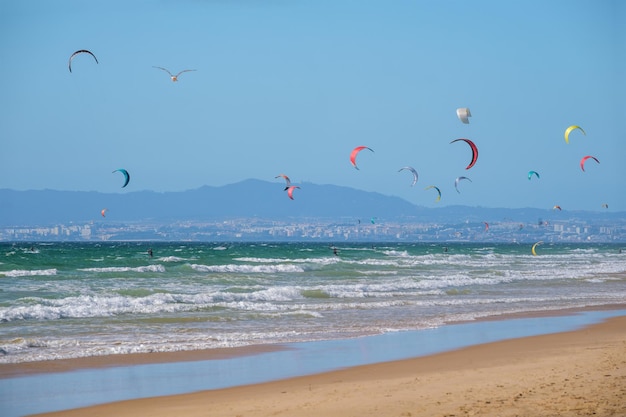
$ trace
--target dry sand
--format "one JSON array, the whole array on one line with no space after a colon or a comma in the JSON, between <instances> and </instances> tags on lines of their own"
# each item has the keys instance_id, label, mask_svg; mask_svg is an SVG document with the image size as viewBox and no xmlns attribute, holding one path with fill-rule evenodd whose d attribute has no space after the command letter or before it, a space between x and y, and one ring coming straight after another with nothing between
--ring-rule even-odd
<instances>
[{"instance_id":1,"label":"dry sand","mask_svg":"<svg viewBox=\"0 0 626 417\"><path fill-rule=\"evenodd\" d=\"M126 401L61 412L44 414L50 416L129 416L172 417L219 416L238 417L286 416L292 417L406 416L626 416L626 317L618 317L582 330L496 342L420 358L363 366L332 372L249 386L163 397Z\"/></svg>"}]
</instances>

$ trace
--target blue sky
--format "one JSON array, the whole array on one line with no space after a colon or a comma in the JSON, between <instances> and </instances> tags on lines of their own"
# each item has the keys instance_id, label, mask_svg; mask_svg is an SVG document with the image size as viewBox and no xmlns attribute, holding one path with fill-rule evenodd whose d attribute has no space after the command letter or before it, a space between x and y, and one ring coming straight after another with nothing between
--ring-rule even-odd
<instances>
[{"instance_id":1,"label":"blue sky","mask_svg":"<svg viewBox=\"0 0 626 417\"><path fill-rule=\"evenodd\" d=\"M273 177L284 172L306 192L306 182L341 185L401 197L415 204L431 207L460 204L489 207L525 207L600 210L605 202L611 211L626 211L626 130L626 3L619 1L381 1L194 0L170 1L23 1L0 1L0 188L76 190L124 193L141 190L173 191L228 184L251 178L277 182L277 193L283 181ZM463 143L449 143L456 138L469 138L477 144L480 154L476 166L466 171L471 149ZM367 145L375 151L361 154L355 171L348 159L352 148ZM155 67L198 70L182 74L177 84ZM68 72L68 57L77 49L89 49L98 57L99 65L88 55L77 56ZM455 115L458 107L470 107L470 124L462 124ZM129 186L121 190L122 176L112 170L125 167L132 175ZM580 125L587 133L573 132L567 145L562 133L571 124ZM418 183L412 188L410 172L397 170L410 164L420 173ZM594 155L600 162L589 161L583 173L578 164L584 155ZM458 175L470 177L457 194L453 182ZM433 190L423 190L430 185L437 185L444 195L438 204ZM540 172L541 179L527 180L529 170Z\"/></svg>"}]
</instances>

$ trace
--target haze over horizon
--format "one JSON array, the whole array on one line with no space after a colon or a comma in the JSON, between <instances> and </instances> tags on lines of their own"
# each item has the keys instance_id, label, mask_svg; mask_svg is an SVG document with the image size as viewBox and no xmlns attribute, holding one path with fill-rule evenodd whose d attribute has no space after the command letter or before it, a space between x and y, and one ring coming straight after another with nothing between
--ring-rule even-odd
<instances>
[{"instance_id":1,"label":"haze over horizon","mask_svg":"<svg viewBox=\"0 0 626 417\"><path fill-rule=\"evenodd\" d=\"M621 100L626 94L626 3L618 1L564 0L516 3L481 0L471 2L383 1L264 1L97 2L28 0L0 4L0 189L87 191L114 193L179 191L238 183L249 178L275 182L279 194L284 181L274 176L286 173L294 184L332 184L401 198L413 204L430 208L460 205L505 208L531 208L602 211L605 203L611 212L626 212L624 107ZM472 154L466 143L449 143L458 138L470 138L480 150L476 165L466 170ZM349 162L350 151L361 144L375 151L359 154L357 171ZM68 71L69 55L80 49L92 50L98 61L87 55L77 56ZM460 122L455 111L463 106L472 110L468 125ZM413 166L420 176L413 187L409 171L398 171L404 166ZM176 83L156 65L175 73L189 68ZM574 130L566 144L563 134L569 125L580 125L585 131ZM121 167L132 175L127 188L122 187ZM588 160L583 172L579 160L589 154L599 161ZM458 193L453 181L461 175L471 179L460 184ZM430 184L441 188L441 202L437 201ZM541 175L528 180L531 169ZM307 195L302 187L295 198Z\"/></svg>"},{"instance_id":2,"label":"haze over horizon","mask_svg":"<svg viewBox=\"0 0 626 417\"><path fill-rule=\"evenodd\" d=\"M0 190L0 226L11 228L84 223L105 227L127 222L134 224L169 224L177 222L192 224L238 220L243 226L261 220L298 225L312 221L353 224L369 224L371 220L377 224L462 224L468 222L506 224L579 223L602 224L611 228L622 228L626 221L626 212L604 209L593 211L526 208L491 208L482 206L450 205L433 208L417 205L398 197L341 186L304 183L294 194L294 200L289 199L283 185L261 180L249 179L230 185L215 187L207 186L187 191L162 192L144 191L132 191L124 194L95 192L42 190L26 191Z\"/></svg>"}]
</instances>

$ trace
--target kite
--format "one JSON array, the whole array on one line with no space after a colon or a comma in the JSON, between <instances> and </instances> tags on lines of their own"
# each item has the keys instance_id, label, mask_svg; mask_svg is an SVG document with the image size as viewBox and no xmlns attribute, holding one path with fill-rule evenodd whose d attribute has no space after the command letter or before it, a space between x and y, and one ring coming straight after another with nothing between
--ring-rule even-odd
<instances>
[{"instance_id":1,"label":"kite","mask_svg":"<svg viewBox=\"0 0 626 417\"><path fill-rule=\"evenodd\" d=\"M84 53L90 54L95 60L97 64L99 63L96 57L93 53L88 50L83 50L78 50L71 55L68 63L69 71L72 72L71 64L74 57L79 54Z\"/></svg>"},{"instance_id":2,"label":"kite","mask_svg":"<svg viewBox=\"0 0 626 417\"><path fill-rule=\"evenodd\" d=\"M528 172L528 180L532 180L531 179L534 174L539 180L540 176L539 173L538 173L535 171L532 170Z\"/></svg>"},{"instance_id":3,"label":"kite","mask_svg":"<svg viewBox=\"0 0 626 417\"><path fill-rule=\"evenodd\" d=\"M609 205L608 207L608 204L604 203L603 205L602 203L602 207L608 209Z\"/></svg>"},{"instance_id":4,"label":"kite","mask_svg":"<svg viewBox=\"0 0 626 417\"><path fill-rule=\"evenodd\" d=\"M459 141L465 141L470 147L472 151L472 158L469 164L466 168L466 170L469 170L476 162L478 158L478 150L475 144L471 140L462 138L460 139L455 139L449 143L453 143Z\"/></svg>"},{"instance_id":5,"label":"kite","mask_svg":"<svg viewBox=\"0 0 626 417\"><path fill-rule=\"evenodd\" d=\"M562 209L559 205L555 205L553 208L553 210L557 210L562 211Z\"/></svg>"},{"instance_id":6,"label":"kite","mask_svg":"<svg viewBox=\"0 0 626 417\"><path fill-rule=\"evenodd\" d=\"M532 252L533 256L537 256L537 254L535 250L535 249L538 245L543 244L543 241L539 241L534 244L533 245L531 249L531 254Z\"/></svg>"},{"instance_id":7,"label":"kite","mask_svg":"<svg viewBox=\"0 0 626 417\"><path fill-rule=\"evenodd\" d=\"M569 136L572 131L576 129L578 129L585 135L586 135L585 131L579 126L575 125L571 125L565 130L564 137L565 141L569 144Z\"/></svg>"},{"instance_id":8,"label":"kite","mask_svg":"<svg viewBox=\"0 0 626 417\"><path fill-rule=\"evenodd\" d=\"M288 186L287 189L288 195L291 200L294 200L293 196L293 192L295 188L300 189L300 187L298 186Z\"/></svg>"},{"instance_id":9,"label":"kite","mask_svg":"<svg viewBox=\"0 0 626 417\"><path fill-rule=\"evenodd\" d=\"M439 202L441 198L441 192L439 188L433 185L431 185L425 188L425 190L427 190L433 188L438 192L438 196L436 200L436 202Z\"/></svg>"},{"instance_id":10,"label":"kite","mask_svg":"<svg viewBox=\"0 0 626 417\"><path fill-rule=\"evenodd\" d=\"M350 161L353 166L358 170L359 169L356 164L356 158L359 152L363 151L361 150L367 149L371 151L371 152L375 152L372 149L366 146L358 146L352 150L350 157Z\"/></svg>"},{"instance_id":11,"label":"kite","mask_svg":"<svg viewBox=\"0 0 626 417\"><path fill-rule=\"evenodd\" d=\"M464 179L469 181L472 182L469 178L462 176L455 178L455 187L458 193L460 193L459 188L458 190L458 185L460 181Z\"/></svg>"},{"instance_id":12,"label":"kite","mask_svg":"<svg viewBox=\"0 0 626 417\"><path fill-rule=\"evenodd\" d=\"M403 170L408 170L412 172L413 176L413 180L411 186L414 186L416 183L418 179L418 174L416 170L413 167L407 166L403 167L397 172L401 172Z\"/></svg>"},{"instance_id":13,"label":"kite","mask_svg":"<svg viewBox=\"0 0 626 417\"><path fill-rule=\"evenodd\" d=\"M469 119L467 118L471 117L471 114L469 108L459 108L456 110L457 116L463 124L469 124Z\"/></svg>"},{"instance_id":14,"label":"kite","mask_svg":"<svg viewBox=\"0 0 626 417\"><path fill-rule=\"evenodd\" d=\"M173 75L170 71L165 68L160 67L156 66L152 66L155 68L160 69L168 73L173 83L178 81L178 76L183 73L185 72L196 71L195 69L186 69L179 72L175 75Z\"/></svg>"},{"instance_id":15,"label":"kite","mask_svg":"<svg viewBox=\"0 0 626 417\"><path fill-rule=\"evenodd\" d=\"M599 160L593 156L585 156L581 159L580 164L580 166L583 172L585 171L584 166L585 162L589 159L593 159L594 160L598 163L599 163Z\"/></svg>"},{"instance_id":16,"label":"kite","mask_svg":"<svg viewBox=\"0 0 626 417\"><path fill-rule=\"evenodd\" d=\"M109 211L107 210L109 209L105 208L101 210L101 213L102 217L106 217L105 215L106 211Z\"/></svg>"},{"instance_id":17,"label":"kite","mask_svg":"<svg viewBox=\"0 0 626 417\"><path fill-rule=\"evenodd\" d=\"M280 174L275 177L276 178L281 178L285 179L286 183L285 192L291 186L291 182L288 176L287 176L283 174Z\"/></svg>"},{"instance_id":18,"label":"kite","mask_svg":"<svg viewBox=\"0 0 626 417\"><path fill-rule=\"evenodd\" d=\"M122 187L120 188L123 188L127 186L130 180L130 176L127 170L123 169L116 169L118 170L114 170L113 173L117 172L121 172L124 176L125 177L125 181Z\"/></svg>"}]
</instances>

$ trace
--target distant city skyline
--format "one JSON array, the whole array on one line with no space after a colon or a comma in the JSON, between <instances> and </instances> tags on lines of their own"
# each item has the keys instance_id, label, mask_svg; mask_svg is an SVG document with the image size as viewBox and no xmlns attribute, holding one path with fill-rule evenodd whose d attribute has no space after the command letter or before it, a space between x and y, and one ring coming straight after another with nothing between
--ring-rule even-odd
<instances>
[{"instance_id":1,"label":"distant city skyline","mask_svg":"<svg viewBox=\"0 0 626 417\"><path fill-rule=\"evenodd\" d=\"M603 225L581 219L541 223L523 224L513 221L497 221L486 226L483 222L430 222L399 223L395 222L351 224L346 222L332 222L312 219L295 222L250 218L242 218L215 222L185 221L170 223L159 222L109 223L84 222L77 224L61 224L53 226L29 227L0 227L0 242L89 241L93 242L116 241L142 241L157 242L180 241L205 242L292 241L315 241L341 243L358 242L465 242L469 243L488 242L526 243L541 241L545 243L626 243L626 220L620 222Z\"/></svg>"},{"instance_id":2,"label":"distant city skyline","mask_svg":"<svg viewBox=\"0 0 626 417\"><path fill-rule=\"evenodd\" d=\"M29 0L21 2L0 2L0 172L0 189L90 191L127 194L137 191L182 191L255 179L285 184L279 174L288 175L293 183L333 184L398 197L416 205L432 208L457 205L515 208L546 208L558 205L565 210L626 211L624 108L622 100L626 95L626 2L577 0L501 2L491 0L434 2L428 1L264 1L94 2ZM374 151L360 154L356 170L348 160L352 149L365 145ZM477 162L468 170L472 150L458 138L470 138L478 148ZM469 124L457 117L458 108L470 108ZM86 54L75 55L69 71L68 62L72 52L89 49L98 61ZM400 169L410 165L419 175L413 187L411 174ZM118 169L126 169L131 177L125 188ZM572 131L567 144L563 132L573 124L583 128ZM579 161L589 155L598 161L589 160L583 172ZM455 189L455 178L463 176L470 178ZM431 184L441 189L441 201L437 200ZM162 68L175 75L184 70L175 83ZM299 199L308 192L303 186L294 197Z\"/></svg>"},{"instance_id":3,"label":"distant city skyline","mask_svg":"<svg viewBox=\"0 0 626 417\"><path fill-rule=\"evenodd\" d=\"M127 240L150 241L255 241L269 240L286 241L301 240L342 241L409 241L524 242L542 240L557 242L626 242L626 212L603 211L578 211L523 208L519 209L458 206L444 206L440 208L419 207L401 199L344 187L305 183L307 193L294 200L288 199L283 185L265 181L249 180L236 185L183 192L156 193L152 192L133 192L126 194L106 194L93 192L29 191L0 191L0 227L0 241L122 241ZM101 208L104 201L111 203L107 208Z\"/></svg>"}]
</instances>

